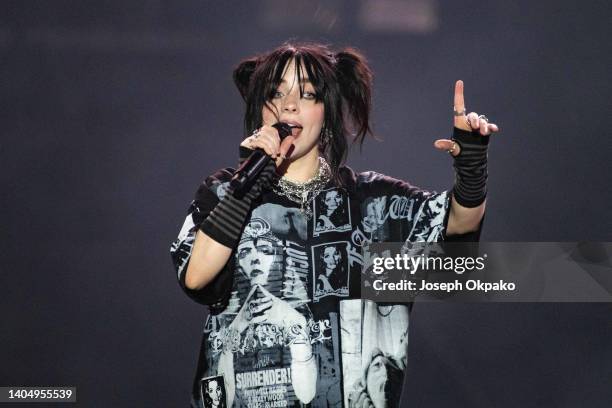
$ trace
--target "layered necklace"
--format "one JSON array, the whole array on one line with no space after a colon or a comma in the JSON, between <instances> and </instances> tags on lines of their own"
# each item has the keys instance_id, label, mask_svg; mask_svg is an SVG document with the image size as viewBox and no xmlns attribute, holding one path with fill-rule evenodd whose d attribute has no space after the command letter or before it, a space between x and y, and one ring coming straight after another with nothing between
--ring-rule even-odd
<instances>
[{"instance_id":1,"label":"layered necklace","mask_svg":"<svg viewBox=\"0 0 612 408\"><path fill-rule=\"evenodd\" d=\"M310 179L304 182L297 182L291 181L285 177L280 178L277 184L273 186L273 190L278 194L286 197L290 200L300 205L300 211L308 220L313 216L312 205L312 201L323 189L327 184L331 177L331 170L329 165L323 157L319 157L319 165L316 174Z\"/></svg>"}]
</instances>

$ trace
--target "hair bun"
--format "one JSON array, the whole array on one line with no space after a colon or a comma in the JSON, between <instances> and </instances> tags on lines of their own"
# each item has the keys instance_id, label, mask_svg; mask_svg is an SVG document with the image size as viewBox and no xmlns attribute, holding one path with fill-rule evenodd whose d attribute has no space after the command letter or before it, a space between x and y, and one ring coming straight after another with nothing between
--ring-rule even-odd
<instances>
[{"instance_id":1,"label":"hair bun","mask_svg":"<svg viewBox=\"0 0 612 408\"><path fill-rule=\"evenodd\" d=\"M369 113L371 106L371 93L373 74L368 65L367 60L363 54L354 48L348 47L335 54L336 61L336 70L342 94L345 100L350 101L348 105L356 127L356 138L362 142L366 133L371 133L368 116L365 112Z\"/></svg>"},{"instance_id":2,"label":"hair bun","mask_svg":"<svg viewBox=\"0 0 612 408\"><path fill-rule=\"evenodd\" d=\"M234 82L238 89L243 99L246 100L248 93L250 84L250 80L256 68L259 61L259 57L252 57L242 61L233 71L233 78Z\"/></svg>"}]
</instances>

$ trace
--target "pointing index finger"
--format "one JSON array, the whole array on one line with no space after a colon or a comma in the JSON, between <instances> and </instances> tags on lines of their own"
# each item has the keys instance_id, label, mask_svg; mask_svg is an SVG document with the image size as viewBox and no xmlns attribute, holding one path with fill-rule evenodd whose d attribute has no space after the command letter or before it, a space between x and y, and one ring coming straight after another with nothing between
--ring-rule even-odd
<instances>
[{"instance_id":1,"label":"pointing index finger","mask_svg":"<svg viewBox=\"0 0 612 408\"><path fill-rule=\"evenodd\" d=\"M285 138L281 143L281 144L279 149L282 156L286 155L291 147L291 146L295 139L295 137L290 135Z\"/></svg>"},{"instance_id":2,"label":"pointing index finger","mask_svg":"<svg viewBox=\"0 0 612 408\"><path fill-rule=\"evenodd\" d=\"M455 85L454 102L454 110L458 112L461 112L465 110L464 93L463 94L464 89L464 85L462 80L458 80Z\"/></svg>"}]
</instances>

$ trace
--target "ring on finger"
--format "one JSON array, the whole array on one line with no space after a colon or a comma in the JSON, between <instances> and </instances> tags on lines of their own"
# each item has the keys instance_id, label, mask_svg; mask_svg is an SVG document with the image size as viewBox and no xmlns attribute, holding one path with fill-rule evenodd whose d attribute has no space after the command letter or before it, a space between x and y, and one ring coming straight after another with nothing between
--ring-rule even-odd
<instances>
[{"instance_id":1,"label":"ring on finger","mask_svg":"<svg viewBox=\"0 0 612 408\"><path fill-rule=\"evenodd\" d=\"M447 150L448 153L452 155L454 152L457 146L457 144L454 140L451 147L451 148Z\"/></svg>"},{"instance_id":2,"label":"ring on finger","mask_svg":"<svg viewBox=\"0 0 612 408\"><path fill-rule=\"evenodd\" d=\"M453 110L454 114L454 116L461 116L465 115L466 111L465 107L462 111L458 111L454 108Z\"/></svg>"},{"instance_id":3,"label":"ring on finger","mask_svg":"<svg viewBox=\"0 0 612 408\"><path fill-rule=\"evenodd\" d=\"M488 124L489 120L489 119L484 115L479 115L478 118L487 122Z\"/></svg>"}]
</instances>

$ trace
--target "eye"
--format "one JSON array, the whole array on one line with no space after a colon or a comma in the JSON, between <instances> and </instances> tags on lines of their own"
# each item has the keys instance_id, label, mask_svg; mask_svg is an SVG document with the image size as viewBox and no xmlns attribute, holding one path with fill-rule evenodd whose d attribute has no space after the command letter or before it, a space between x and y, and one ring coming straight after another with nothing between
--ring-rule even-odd
<instances>
[{"instance_id":1,"label":"eye","mask_svg":"<svg viewBox=\"0 0 612 408\"><path fill-rule=\"evenodd\" d=\"M316 93L307 91L304 91L302 96L304 99L311 100L315 100L317 96Z\"/></svg>"},{"instance_id":2,"label":"eye","mask_svg":"<svg viewBox=\"0 0 612 408\"><path fill-rule=\"evenodd\" d=\"M262 246L258 247L258 249L260 252L266 255L272 255L274 254L274 250L273 247L269 246Z\"/></svg>"},{"instance_id":3,"label":"eye","mask_svg":"<svg viewBox=\"0 0 612 408\"><path fill-rule=\"evenodd\" d=\"M238 257L239 259L243 259L250 253L250 249L249 248L245 248L238 251Z\"/></svg>"}]
</instances>

